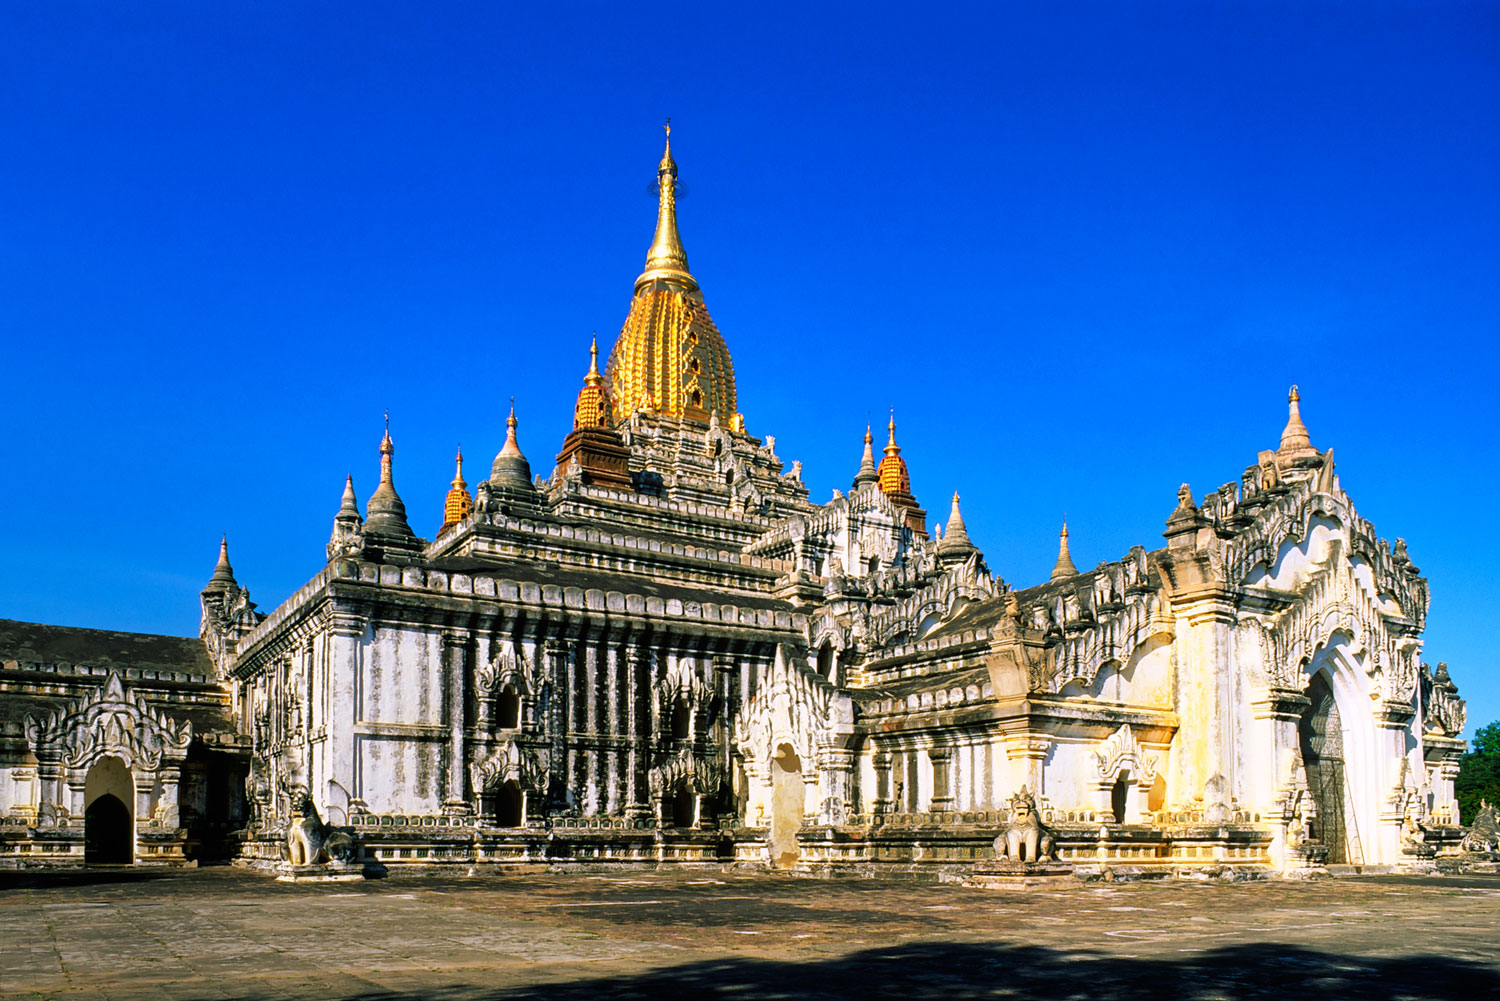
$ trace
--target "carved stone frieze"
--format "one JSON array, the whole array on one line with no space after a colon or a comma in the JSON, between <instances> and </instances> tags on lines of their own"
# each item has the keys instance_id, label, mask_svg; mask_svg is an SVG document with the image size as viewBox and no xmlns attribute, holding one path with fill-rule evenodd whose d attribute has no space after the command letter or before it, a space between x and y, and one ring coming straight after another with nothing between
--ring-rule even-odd
<instances>
[{"instance_id":1,"label":"carved stone frieze","mask_svg":"<svg viewBox=\"0 0 1500 1001\"><path fill-rule=\"evenodd\" d=\"M79 700L73 707L55 711L40 718L28 716L23 727L32 752L40 759L60 760L65 768L84 769L105 754L121 758L129 768L155 772L165 762L180 761L186 753L193 732L191 721L176 722L125 688L117 672L110 672L103 686Z\"/></svg>"}]
</instances>

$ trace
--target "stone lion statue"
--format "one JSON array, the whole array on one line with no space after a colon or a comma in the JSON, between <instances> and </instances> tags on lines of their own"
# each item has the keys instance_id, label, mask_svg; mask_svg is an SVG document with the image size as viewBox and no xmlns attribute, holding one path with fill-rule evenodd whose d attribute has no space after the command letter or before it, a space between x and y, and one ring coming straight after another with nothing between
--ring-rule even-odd
<instances>
[{"instance_id":1,"label":"stone lion statue","mask_svg":"<svg viewBox=\"0 0 1500 1001\"><path fill-rule=\"evenodd\" d=\"M1495 805L1482 799L1479 811L1460 844L1460 849L1465 852L1490 853L1500 851L1500 814Z\"/></svg>"},{"instance_id":2,"label":"stone lion statue","mask_svg":"<svg viewBox=\"0 0 1500 1001\"><path fill-rule=\"evenodd\" d=\"M292 804L293 814L288 824L286 849L288 861L295 866L315 865L329 861L350 862L354 860L354 844L349 835L324 824L318 814L311 795L304 790L293 796Z\"/></svg>"},{"instance_id":3,"label":"stone lion statue","mask_svg":"<svg viewBox=\"0 0 1500 1001\"><path fill-rule=\"evenodd\" d=\"M1024 785L1011 799L1008 826L994 841L995 857L1022 863L1031 863L1056 859L1054 839L1050 831L1042 823L1038 815L1034 797Z\"/></svg>"}]
</instances>

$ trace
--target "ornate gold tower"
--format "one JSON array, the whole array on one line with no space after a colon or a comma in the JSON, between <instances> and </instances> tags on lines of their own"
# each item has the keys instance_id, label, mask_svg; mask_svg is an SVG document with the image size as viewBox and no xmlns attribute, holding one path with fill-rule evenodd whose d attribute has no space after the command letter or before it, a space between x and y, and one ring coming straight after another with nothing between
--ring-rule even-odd
<instances>
[{"instance_id":1,"label":"ornate gold tower","mask_svg":"<svg viewBox=\"0 0 1500 1001\"><path fill-rule=\"evenodd\" d=\"M462 521L473 512L473 499L467 489L467 485L462 474L462 458L461 447L457 452L455 459L456 466L455 475L445 499L443 523L439 530L439 534L455 524Z\"/></svg>"},{"instance_id":2,"label":"ornate gold tower","mask_svg":"<svg viewBox=\"0 0 1500 1001\"><path fill-rule=\"evenodd\" d=\"M630 311L609 358L606 380L617 420L642 410L707 422L713 416L726 425L740 430L733 368L728 349L707 310L696 279L691 274L678 232L675 211L677 167L672 156L668 123L666 149L658 167L659 211L655 234L644 269L636 281Z\"/></svg>"},{"instance_id":3,"label":"ornate gold tower","mask_svg":"<svg viewBox=\"0 0 1500 1001\"><path fill-rule=\"evenodd\" d=\"M889 438L876 474L880 490L889 497L892 502L905 511L907 524L915 534L922 538L926 538L925 513L911 492L909 472L905 460L900 456L901 449L896 442L894 414L893 410L888 427Z\"/></svg>"},{"instance_id":4,"label":"ornate gold tower","mask_svg":"<svg viewBox=\"0 0 1500 1001\"><path fill-rule=\"evenodd\" d=\"M630 453L611 424L609 394L599 373L597 361L597 341L590 348L590 366L576 402L573 429L565 438L562 449L556 458L557 470L565 476L578 476L582 482L628 490L632 487L629 466Z\"/></svg>"}]
</instances>

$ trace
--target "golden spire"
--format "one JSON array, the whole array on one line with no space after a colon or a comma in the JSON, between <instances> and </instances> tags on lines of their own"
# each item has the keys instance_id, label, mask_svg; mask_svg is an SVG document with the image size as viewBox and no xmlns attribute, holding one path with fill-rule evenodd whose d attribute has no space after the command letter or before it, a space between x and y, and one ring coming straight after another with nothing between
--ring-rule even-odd
<instances>
[{"instance_id":1,"label":"golden spire","mask_svg":"<svg viewBox=\"0 0 1500 1001\"><path fill-rule=\"evenodd\" d=\"M589 371L585 380L585 386L599 386L602 382L597 363L598 356L597 337L596 333L591 336L590 354L591 358Z\"/></svg>"},{"instance_id":2,"label":"golden spire","mask_svg":"<svg viewBox=\"0 0 1500 1001\"><path fill-rule=\"evenodd\" d=\"M697 282L690 273L677 231L675 208L677 166L673 160L669 141L658 171L660 202L656 234L643 272L637 280L629 312L611 351L604 376L615 416L644 411L706 423L716 416L720 424L736 427L736 394L732 361L728 349L705 305Z\"/></svg>"},{"instance_id":3,"label":"golden spire","mask_svg":"<svg viewBox=\"0 0 1500 1001\"><path fill-rule=\"evenodd\" d=\"M905 460L900 457L900 447L896 444L894 413L893 408L888 426L889 435L888 442L884 448L884 456L878 468L879 485L882 491L888 495L900 500L915 504L914 500L911 496L909 474Z\"/></svg>"},{"instance_id":4,"label":"golden spire","mask_svg":"<svg viewBox=\"0 0 1500 1001\"><path fill-rule=\"evenodd\" d=\"M608 427L610 423L610 411L608 394L597 366L597 337L591 343L590 352L591 356L590 365L583 387L579 392L575 406L575 417L573 427L575 431L585 427Z\"/></svg>"},{"instance_id":5,"label":"golden spire","mask_svg":"<svg viewBox=\"0 0 1500 1001\"><path fill-rule=\"evenodd\" d=\"M1078 572L1071 558L1069 548L1069 534L1065 518L1060 532L1059 552L1058 558L1049 578L1054 581L1067 577L1076 575Z\"/></svg>"},{"instance_id":6,"label":"golden spire","mask_svg":"<svg viewBox=\"0 0 1500 1001\"><path fill-rule=\"evenodd\" d=\"M686 291L697 290L698 284L690 273L687 259L678 232L675 211L676 188L678 171L670 148L670 118L665 125L666 137L665 151L658 167L659 211L654 240L649 250L644 272L637 279L635 287L638 294L644 286L659 280Z\"/></svg>"},{"instance_id":7,"label":"golden spire","mask_svg":"<svg viewBox=\"0 0 1500 1001\"><path fill-rule=\"evenodd\" d=\"M462 475L462 464L463 458L460 446L455 457L456 466L455 475L445 500L444 509L444 521L439 530L439 534L468 517L473 511L473 498L466 489L467 485Z\"/></svg>"},{"instance_id":8,"label":"golden spire","mask_svg":"<svg viewBox=\"0 0 1500 1001\"><path fill-rule=\"evenodd\" d=\"M1311 445L1309 433L1300 416L1300 395L1296 385L1292 385L1288 397L1289 415L1287 423L1282 433L1278 453L1292 457L1317 454L1317 450Z\"/></svg>"}]
</instances>

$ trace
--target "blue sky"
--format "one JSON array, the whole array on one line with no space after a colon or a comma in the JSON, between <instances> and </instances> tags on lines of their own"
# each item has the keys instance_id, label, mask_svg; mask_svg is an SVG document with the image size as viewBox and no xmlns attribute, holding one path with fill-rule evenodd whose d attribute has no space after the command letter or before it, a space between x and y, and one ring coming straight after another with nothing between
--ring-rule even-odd
<instances>
[{"instance_id":1,"label":"blue sky","mask_svg":"<svg viewBox=\"0 0 1500 1001\"><path fill-rule=\"evenodd\" d=\"M955 488L992 569L1018 587L1045 577L1065 510L1080 567L1157 543L1181 481L1202 492L1236 477L1281 431L1287 386L1298 382L1314 445L1335 448L1343 484L1383 536L1402 536L1433 586L1425 659L1448 661L1477 724L1500 717L1491 632L1500 595L1496 454L1500 9L1488 4L1210 4L887 6L632 7L224 2L10 4L0 17L0 328L7 373L0 457L0 617L190 635L221 532L228 531L237 574L267 610L316 572L346 472L364 499L375 486L382 411L390 408L399 487L419 533L434 533L459 441L476 480L502 442L507 399L516 396L523 451L544 472L566 433L592 330L612 341L651 237L661 120L670 114L684 185L680 226L694 271L735 358L741 406L753 434L773 434L821 500L854 476L865 422L895 408L916 494L936 519Z\"/></svg>"}]
</instances>

